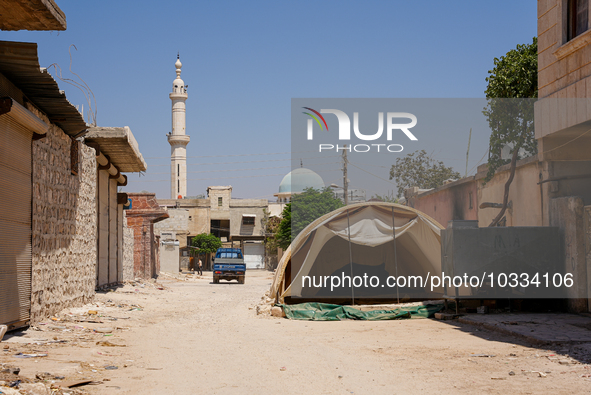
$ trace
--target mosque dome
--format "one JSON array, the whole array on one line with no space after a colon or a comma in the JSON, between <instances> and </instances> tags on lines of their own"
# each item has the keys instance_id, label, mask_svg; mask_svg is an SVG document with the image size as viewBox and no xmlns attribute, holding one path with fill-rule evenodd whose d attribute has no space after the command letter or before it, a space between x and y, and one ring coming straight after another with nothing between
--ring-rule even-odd
<instances>
[{"instance_id":1,"label":"mosque dome","mask_svg":"<svg viewBox=\"0 0 591 395\"><path fill-rule=\"evenodd\" d=\"M325 188L325 184L320 176L312 170L304 168L297 168L285 176L281 182L279 188L279 193L297 193L302 192L307 188L312 188L321 190Z\"/></svg>"}]
</instances>

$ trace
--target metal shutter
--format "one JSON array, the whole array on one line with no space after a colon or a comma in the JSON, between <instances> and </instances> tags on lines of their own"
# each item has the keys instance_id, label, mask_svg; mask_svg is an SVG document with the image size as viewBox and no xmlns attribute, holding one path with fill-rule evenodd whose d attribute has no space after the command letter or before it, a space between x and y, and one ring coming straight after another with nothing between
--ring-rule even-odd
<instances>
[{"instance_id":1,"label":"metal shutter","mask_svg":"<svg viewBox=\"0 0 591 395\"><path fill-rule=\"evenodd\" d=\"M246 243L244 245L244 259L247 269L257 269L264 268L263 260L264 252L264 244Z\"/></svg>"},{"instance_id":2,"label":"metal shutter","mask_svg":"<svg viewBox=\"0 0 591 395\"><path fill-rule=\"evenodd\" d=\"M9 114L0 116L0 324L8 325L12 328L25 325L30 320L32 255L31 246L32 222L31 218L32 196L32 164L31 157L32 132L12 119Z\"/></svg>"},{"instance_id":3,"label":"metal shutter","mask_svg":"<svg viewBox=\"0 0 591 395\"><path fill-rule=\"evenodd\" d=\"M117 231L117 179L109 179L109 265L108 274L109 284L113 284L117 283L118 279L117 256L117 246L118 242Z\"/></svg>"},{"instance_id":4,"label":"metal shutter","mask_svg":"<svg viewBox=\"0 0 591 395\"><path fill-rule=\"evenodd\" d=\"M109 280L108 276L109 262L109 173L105 170L99 170L97 179L98 185L98 254L97 288L108 284Z\"/></svg>"}]
</instances>

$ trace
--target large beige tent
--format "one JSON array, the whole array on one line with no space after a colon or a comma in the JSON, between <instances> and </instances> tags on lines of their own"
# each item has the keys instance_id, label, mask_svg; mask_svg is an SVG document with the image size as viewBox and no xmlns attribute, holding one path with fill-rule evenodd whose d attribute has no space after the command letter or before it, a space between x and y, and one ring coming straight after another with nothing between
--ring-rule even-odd
<instances>
[{"instance_id":1,"label":"large beige tent","mask_svg":"<svg viewBox=\"0 0 591 395\"><path fill-rule=\"evenodd\" d=\"M317 219L300 232L283 256L276 271L269 295L279 303L298 303L306 301L333 302L346 303L352 299L356 301L390 301L401 298L418 299L441 295L442 289L435 289L427 295L424 290L409 286L392 288L387 286L359 288L344 286L337 289L328 287L303 286L303 279L307 277L318 279L327 276L377 276L383 285L388 276L421 276L441 274L441 250L440 235L441 225L431 218L412 208L393 203L375 202L365 202L342 207Z\"/></svg>"}]
</instances>

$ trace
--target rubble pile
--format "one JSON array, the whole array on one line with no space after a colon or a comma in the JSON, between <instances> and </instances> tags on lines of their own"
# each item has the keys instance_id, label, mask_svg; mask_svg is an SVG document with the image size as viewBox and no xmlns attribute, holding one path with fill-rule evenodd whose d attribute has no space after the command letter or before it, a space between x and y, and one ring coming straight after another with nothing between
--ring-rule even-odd
<instances>
[{"instance_id":1,"label":"rubble pile","mask_svg":"<svg viewBox=\"0 0 591 395\"><path fill-rule=\"evenodd\" d=\"M252 308L250 308L255 310L257 315L269 316L271 315L271 311L275 303L275 300L269 296L269 291L267 291L261 298L260 302Z\"/></svg>"}]
</instances>

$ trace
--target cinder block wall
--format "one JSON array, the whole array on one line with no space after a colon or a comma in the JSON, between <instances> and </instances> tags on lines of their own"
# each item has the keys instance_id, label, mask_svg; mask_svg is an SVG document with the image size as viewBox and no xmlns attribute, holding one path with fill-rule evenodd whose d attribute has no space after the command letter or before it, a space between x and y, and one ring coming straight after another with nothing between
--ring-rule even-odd
<instances>
[{"instance_id":1,"label":"cinder block wall","mask_svg":"<svg viewBox=\"0 0 591 395\"><path fill-rule=\"evenodd\" d=\"M78 175L72 175L70 154L71 140L60 128L50 123L46 116L30 105L29 109L50 126L46 136L32 143L33 169L32 246L32 287L31 322L37 322L67 307L81 305L89 302L93 299L96 280L96 257L97 217L95 197L96 193L96 161L95 150L82 144L79 154L80 164Z\"/></svg>"}]
</instances>

